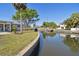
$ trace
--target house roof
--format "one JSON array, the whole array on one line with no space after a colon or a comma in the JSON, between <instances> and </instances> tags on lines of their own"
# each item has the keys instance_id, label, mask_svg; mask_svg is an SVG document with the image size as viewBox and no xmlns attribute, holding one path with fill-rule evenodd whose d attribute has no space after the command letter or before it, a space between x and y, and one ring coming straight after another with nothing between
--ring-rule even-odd
<instances>
[{"instance_id":1,"label":"house roof","mask_svg":"<svg viewBox=\"0 0 79 59\"><path fill-rule=\"evenodd\" d=\"M4 24L9 23L9 24L13 22L9 21L4 21L0 20L0 24Z\"/></svg>"},{"instance_id":2,"label":"house roof","mask_svg":"<svg viewBox=\"0 0 79 59\"><path fill-rule=\"evenodd\" d=\"M1 21L0 19L0 23L8 23L5 21Z\"/></svg>"},{"instance_id":3,"label":"house roof","mask_svg":"<svg viewBox=\"0 0 79 59\"><path fill-rule=\"evenodd\" d=\"M0 23L8 23L15 24L19 24L19 22L15 21L4 21L0 20Z\"/></svg>"},{"instance_id":4,"label":"house roof","mask_svg":"<svg viewBox=\"0 0 79 59\"><path fill-rule=\"evenodd\" d=\"M8 23L11 24L9 23L14 24L20 24L20 21L4 21L0 20L0 24ZM24 23L22 22L21 22L22 24Z\"/></svg>"}]
</instances>

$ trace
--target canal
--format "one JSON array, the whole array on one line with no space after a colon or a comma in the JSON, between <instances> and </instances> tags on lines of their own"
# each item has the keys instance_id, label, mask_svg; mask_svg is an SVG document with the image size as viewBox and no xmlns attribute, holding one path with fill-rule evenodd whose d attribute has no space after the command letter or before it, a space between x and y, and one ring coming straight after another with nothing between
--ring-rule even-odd
<instances>
[{"instance_id":1,"label":"canal","mask_svg":"<svg viewBox=\"0 0 79 59\"><path fill-rule=\"evenodd\" d=\"M57 33L53 32L51 33L47 33L49 34L44 33L40 33L40 43L38 49L39 47L38 52L38 54L36 55L41 56L73 56L77 55L75 56L79 55L79 35L77 34L73 34L61 33Z\"/></svg>"}]
</instances>

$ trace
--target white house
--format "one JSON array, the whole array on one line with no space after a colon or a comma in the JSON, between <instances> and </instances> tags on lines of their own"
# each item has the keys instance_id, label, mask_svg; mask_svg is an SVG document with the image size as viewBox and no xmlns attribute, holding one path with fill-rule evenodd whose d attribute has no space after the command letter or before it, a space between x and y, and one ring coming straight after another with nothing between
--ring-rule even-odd
<instances>
[{"instance_id":1,"label":"white house","mask_svg":"<svg viewBox=\"0 0 79 59\"><path fill-rule=\"evenodd\" d=\"M66 25L62 24L57 26L59 27L56 29L66 29Z\"/></svg>"},{"instance_id":2,"label":"white house","mask_svg":"<svg viewBox=\"0 0 79 59\"><path fill-rule=\"evenodd\" d=\"M20 30L20 23L13 22L7 21L0 21L0 32L11 32L12 30L12 26L15 25L16 25L17 30Z\"/></svg>"},{"instance_id":3,"label":"white house","mask_svg":"<svg viewBox=\"0 0 79 59\"><path fill-rule=\"evenodd\" d=\"M75 32L73 31L79 32L79 26L78 24L75 28L71 28L71 32L72 31Z\"/></svg>"}]
</instances>

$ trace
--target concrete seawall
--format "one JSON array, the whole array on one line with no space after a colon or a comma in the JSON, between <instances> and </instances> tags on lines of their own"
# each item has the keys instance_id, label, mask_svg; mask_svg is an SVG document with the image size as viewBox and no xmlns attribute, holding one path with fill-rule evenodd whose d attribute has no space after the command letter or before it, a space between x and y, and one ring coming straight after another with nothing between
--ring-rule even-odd
<instances>
[{"instance_id":1,"label":"concrete seawall","mask_svg":"<svg viewBox=\"0 0 79 59\"><path fill-rule=\"evenodd\" d=\"M68 34L72 33L70 34L76 33L74 34L79 34L79 31L74 31L68 30L56 29L55 32L66 33L70 33Z\"/></svg>"},{"instance_id":2,"label":"concrete seawall","mask_svg":"<svg viewBox=\"0 0 79 59\"><path fill-rule=\"evenodd\" d=\"M19 56L29 56L37 45L39 40L40 35L38 31L38 36L27 46L16 55Z\"/></svg>"}]
</instances>

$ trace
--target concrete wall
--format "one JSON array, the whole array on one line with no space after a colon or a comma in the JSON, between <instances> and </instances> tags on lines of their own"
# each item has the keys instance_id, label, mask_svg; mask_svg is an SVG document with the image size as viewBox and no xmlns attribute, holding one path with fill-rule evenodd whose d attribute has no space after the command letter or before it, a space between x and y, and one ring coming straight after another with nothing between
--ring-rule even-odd
<instances>
[{"instance_id":1,"label":"concrete wall","mask_svg":"<svg viewBox=\"0 0 79 59\"><path fill-rule=\"evenodd\" d=\"M71 28L71 31L79 31L79 28Z\"/></svg>"}]
</instances>

